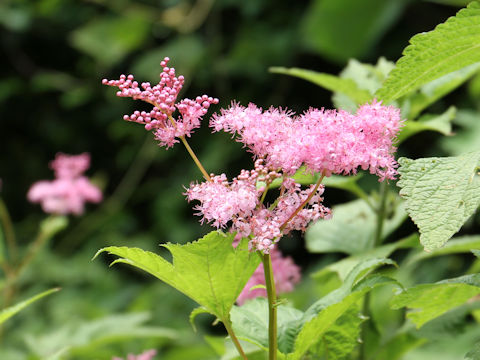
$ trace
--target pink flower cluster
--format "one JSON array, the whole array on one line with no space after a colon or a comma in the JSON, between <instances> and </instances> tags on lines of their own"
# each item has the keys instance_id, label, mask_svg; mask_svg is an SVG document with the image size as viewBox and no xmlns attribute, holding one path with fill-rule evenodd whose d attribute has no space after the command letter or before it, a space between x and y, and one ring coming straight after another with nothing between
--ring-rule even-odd
<instances>
[{"instance_id":1,"label":"pink flower cluster","mask_svg":"<svg viewBox=\"0 0 480 360\"><path fill-rule=\"evenodd\" d=\"M42 208L46 213L63 214L71 214L79 215L83 213L84 209L84 203L87 202L99 203L102 199L102 193L97 187L90 183L89 179L82 174L90 167L90 156L86 153L74 156L58 153L55 158L49 165L54 171L56 179L52 181L45 180L34 183L29 190L27 196L28 200L34 203L41 203Z\"/></svg>"},{"instance_id":2,"label":"pink flower cluster","mask_svg":"<svg viewBox=\"0 0 480 360\"><path fill-rule=\"evenodd\" d=\"M304 230L310 221L330 217L330 210L321 204L324 187L321 185L317 187L313 186L304 190L290 178L285 178L282 183L281 194L276 201L275 206L267 207L262 203L261 199L266 187L257 188L256 184L260 181L269 184L276 178L281 177L280 173L269 170L263 163L260 159L255 162L255 168L251 171L242 170L240 175L229 182L224 174L217 176L212 175L211 180L201 183L192 183L186 194L188 201L198 200L201 204L194 207L202 218L202 222L206 221L220 229L231 223L231 231L237 233L237 237L250 237L249 248L268 253L274 248L274 244L284 235L293 230Z\"/></svg>"},{"instance_id":3,"label":"pink flower cluster","mask_svg":"<svg viewBox=\"0 0 480 360\"><path fill-rule=\"evenodd\" d=\"M152 349L153 350L148 350L142 353L143 354L136 355L130 354L128 355L126 360L152 360L155 356L157 353L157 351ZM123 358L115 357L113 357L112 360L124 360Z\"/></svg>"},{"instance_id":4,"label":"pink flower cluster","mask_svg":"<svg viewBox=\"0 0 480 360\"><path fill-rule=\"evenodd\" d=\"M333 173L340 174L356 173L358 166L379 176L380 180L395 178L397 165L393 156L395 149L393 142L402 124L399 110L392 106L383 106L378 101L360 107L355 115L342 110L311 109L299 116L294 116L291 112L273 108L264 111L252 103L245 107L235 103L227 110L222 109L220 115L215 114L209 122L214 131L223 130L238 136L238 141L244 143L256 157L264 159L267 167L281 170L287 174L294 174L304 163L310 171L322 173L327 176Z\"/></svg>"},{"instance_id":5,"label":"pink flower cluster","mask_svg":"<svg viewBox=\"0 0 480 360\"><path fill-rule=\"evenodd\" d=\"M163 70L160 76L160 80L158 84L152 87L150 83L145 82L140 85L134 79L134 75L121 75L119 80L111 80L103 79L101 83L111 86L118 87L117 97L129 97L142 100L154 106L151 111L136 111L132 114L123 116L125 120L143 124L146 130L152 130L156 140L158 140L161 146L166 146L167 149L179 141L176 139L185 136L190 137L194 129L200 127L201 118L206 114L211 104L218 104L218 99L210 97L206 95L196 97L195 101L185 98L177 103L177 98L184 84L184 76L177 76L174 67L168 67L169 58L165 57L161 64ZM180 115L176 120L172 116L177 108Z\"/></svg>"},{"instance_id":6,"label":"pink flower cluster","mask_svg":"<svg viewBox=\"0 0 480 360\"><path fill-rule=\"evenodd\" d=\"M300 268L296 265L290 257L283 257L282 253L276 247L270 252L274 277L277 293L284 293L293 291L295 285L300 282L301 278ZM263 265L261 263L247 283L237 299L237 303L241 305L248 299L252 299L258 297L267 297L266 289L260 288L249 290L256 285L265 285L265 279Z\"/></svg>"}]
</instances>

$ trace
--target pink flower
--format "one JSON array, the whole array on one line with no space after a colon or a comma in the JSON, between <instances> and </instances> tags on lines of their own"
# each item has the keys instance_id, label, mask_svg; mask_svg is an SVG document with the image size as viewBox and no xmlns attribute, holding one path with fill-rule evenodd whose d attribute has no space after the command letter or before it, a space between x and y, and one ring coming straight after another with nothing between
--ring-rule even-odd
<instances>
[{"instance_id":1,"label":"pink flower","mask_svg":"<svg viewBox=\"0 0 480 360\"><path fill-rule=\"evenodd\" d=\"M323 173L326 177L333 173L340 174L356 173L358 166L379 176L380 181L395 178L397 165L393 157L395 150L393 143L402 123L399 110L392 106L384 106L375 102L361 106L355 115L344 111L311 109L300 116L295 116L290 112L280 109L271 108L265 111L253 104L246 107L233 103L229 109L221 111L220 115L215 114L209 122L214 131L223 130L237 135L237 140L245 144L256 158L264 159L267 167L273 169L280 169L287 174L294 174L304 163L310 171Z\"/></svg>"},{"instance_id":2,"label":"pink flower","mask_svg":"<svg viewBox=\"0 0 480 360\"><path fill-rule=\"evenodd\" d=\"M34 203L41 203L42 208L46 213L63 214L67 214L71 213L77 215L83 214L84 208L84 203L87 202L99 203L102 199L102 195L100 190L90 182L88 178L82 175L90 166L90 158L89 154L85 153L75 156L58 153L55 158L50 164L55 173L56 179L52 181L45 180L34 183L29 190L27 196L28 200Z\"/></svg>"},{"instance_id":3,"label":"pink flower","mask_svg":"<svg viewBox=\"0 0 480 360\"><path fill-rule=\"evenodd\" d=\"M142 353L143 354L136 355L130 354L128 355L126 360L152 360L153 358L157 353L157 351L152 349L153 350L148 350ZM112 360L124 360L123 358L115 357L113 357Z\"/></svg>"},{"instance_id":4,"label":"pink flower","mask_svg":"<svg viewBox=\"0 0 480 360\"><path fill-rule=\"evenodd\" d=\"M175 69L167 66L170 59L166 56L160 64L163 68L159 83L152 87L150 83L144 82L139 86L133 75L121 75L119 80L111 80L103 79L102 83L106 85L118 87L117 97L129 97L141 100L153 105L152 111L136 111L132 114L123 116L125 120L143 124L148 131L152 130L155 136L161 146L166 146L167 149L179 141L176 139L185 136L190 137L194 129L200 127L200 120L207 112L211 104L218 104L218 99L210 97L206 95L198 96L194 101L186 98L177 103L177 98L184 84L184 76L178 76L177 78ZM177 108L181 116L176 119L172 116Z\"/></svg>"},{"instance_id":5,"label":"pink flower","mask_svg":"<svg viewBox=\"0 0 480 360\"><path fill-rule=\"evenodd\" d=\"M281 193L273 207L265 206L260 200L266 188L256 188L257 181L268 183L282 175L265 167L262 160L256 160L254 170L248 171L242 170L240 175L230 183L225 174L217 176L211 175L212 181L207 181L199 184L193 183L185 193L189 202L196 200L201 203L194 208L202 218L201 222L206 221L219 229L231 224L230 231L236 232L238 237L250 237L249 248L269 253L282 236L293 230L304 231L309 223L320 218L328 218L331 210L321 205L324 188L322 184L315 190L314 184L304 191L293 179L287 178L282 182Z\"/></svg>"},{"instance_id":6,"label":"pink flower","mask_svg":"<svg viewBox=\"0 0 480 360\"><path fill-rule=\"evenodd\" d=\"M283 257L282 253L276 247L270 252L275 284L277 293L285 293L293 291L296 284L300 282L301 278L300 268L294 263L291 257ZM257 285L265 285L265 279L263 265L261 263L247 283L237 299L237 303L241 305L248 299L252 299L258 297L267 297L266 289L261 288L250 290L253 287Z\"/></svg>"}]
</instances>

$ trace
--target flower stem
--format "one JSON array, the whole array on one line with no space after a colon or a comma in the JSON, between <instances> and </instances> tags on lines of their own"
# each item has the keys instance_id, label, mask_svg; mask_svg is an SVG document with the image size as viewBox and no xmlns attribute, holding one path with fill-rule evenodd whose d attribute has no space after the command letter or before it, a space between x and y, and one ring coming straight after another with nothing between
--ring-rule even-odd
<instances>
[{"instance_id":1,"label":"flower stem","mask_svg":"<svg viewBox=\"0 0 480 360\"><path fill-rule=\"evenodd\" d=\"M202 173L204 177L206 180L211 182L212 180L208 173L206 171L201 163L188 143L185 137L181 135L180 139L184 145L188 152L199 169Z\"/></svg>"},{"instance_id":2,"label":"flower stem","mask_svg":"<svg viewBox=\"0 0 480 360\"><path fill-rule=\"evenodd\" d=\"M8 248L9 249L10 261L14 261L17 255L17 250L16 239L14 230L12 222L6 206L2 198L0 198L0 219L1 225Z\"/></svg>"},{"instance_id":3,"label":"flower stem","mask_svg":"<svg viewBox=\"0 0 480 360\"><path fill-rule=\"evenodd\" d=\"M270 254L264 254L262 259L264 270L268 302L269 312L269 360L277 360L277 318L276 295L276 291L271 258Z\"/></svg>"},{"instance_id":4,"label":"flower stem","mask_svg":"<svg viewBox=\"0 0 480 360\"><path fill-rule=\"evenodd\" d=\"M224 325L231 339L240 355L244 360L248 360L248 359L242 348L240 343L233 330L227 320L226 322L225 320Z\"/></svg>"},{"instance_id":5,"label":"flower stem","mask_svg":"<svg viewBox=\"0 0 480 360\"><path fill-rule=\"evenodd\" d=\"M292 214L285 222L281 225L280 230L283 231L289 222L305 207L317 191L324 177L323 173L318 180L314 188L305 200Z\"/></svg>"}]
</instances>

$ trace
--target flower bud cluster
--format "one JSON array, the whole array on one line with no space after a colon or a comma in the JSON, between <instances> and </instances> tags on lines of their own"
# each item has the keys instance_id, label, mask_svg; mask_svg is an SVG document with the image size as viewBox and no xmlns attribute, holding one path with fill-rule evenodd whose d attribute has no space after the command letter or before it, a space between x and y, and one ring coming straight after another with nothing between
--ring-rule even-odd
<instances>
[{"instance_id":1,"label":"flower bud cluster","mask_svg":"<svg viewBox=\"0 0 480 360\"><path fill-rule=\"evenodd\" d=\"M159 83L154 86L147 82L140 84L135 80L133 75L121 75L119 80L111 80L103 79L102 84L111 86L118 87L117 96L122 97L130 97L136 100L138 99L150 103L154 107L149 111L135 111L133 114L124 116L124 120L139 123L144 125L146 130L153 131L156 139L160 145L169 148L179 141L176 139L183 136L190 136L194 129L199 127L201 119L207 112L211 104L218 104L218 99L210 97L206 95L198 96L195 100L187 99L176 101L184 83L184 77L180 75L177 78L175 68L167 66L170 59L167 57L160 63L163 68ZM180 116L176 119L172 116L177 108Z\"/></svg>"}]
</instances>

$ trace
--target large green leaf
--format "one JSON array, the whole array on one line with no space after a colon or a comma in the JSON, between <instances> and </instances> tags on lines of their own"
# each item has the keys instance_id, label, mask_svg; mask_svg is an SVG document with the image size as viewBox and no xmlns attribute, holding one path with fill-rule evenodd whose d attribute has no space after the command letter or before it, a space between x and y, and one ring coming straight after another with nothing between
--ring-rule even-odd
<instances>
[{"instance_id":1,"label":"large green leaf","mask_svg":"<svg viewBox=\"0 0 480 360\"><path fill-rule=\"evenodd\" d=\"M0 312L0 324L1 324L22 310L34 302L42 298L60 290L59 288L55 288L48 290L34 296L28 299L18 303L1 311Z\"/></svg>"},{"instance_id":2,"label":"large green leaf","mask_svg":"<svg viewBox=\"0 0 480 360\"><path fill-rule=\"evenodd\" d=\"M99 250L96 255L106 252L119 256L113 263L125 263L139 268L155 276L183 293L194 300L222 321L228 321L230 310L244 286L260 262L259 257L247 250L247 239L244 239L236 249L232 247L233 234L226 235L217 231L213 231L198 241L184 245L172 244L163 245L171 252L173 259L173 264L156 254L136 248L120 247L109 247Z\"/></svg>"},{"instance_id":3,"label":"large green leaf","mask_svg":"<svg viewBox=\"0 0 480 360\"><path fill-rule=\"evenodd\" d=\"M401 292L393 297L390 304L393 309L399 309L403 307L407 307L415 310L407 313L407 318L411 319L416 325L419 328L429 321L436 318L450 310L465 303L467 301L480 293L480 276L470 276L453 279L433 284L424 284L413 287Z\"/></svg>"},{"instance_id":4,"label":"large green leaf","mask_svg":"<svg viewBox=\"0 0 480 360\"><path fill-rule=\"evenodd\" d=\"M302 34L301 38L307 46L323 55L340 62L353 58L357 58L366 54L371 46L379 39L401 14L403 9L407 2L402 0L365 0L361 1L341 0L315 0L307 10L305 17L301 23Z\"/></svg>"},{"instance_id":5,"label":"large green leaf","mask_svg":"<svg viewBox=\"0 0 480 360\"><path fill-rule=\"evenodd\" d=\"M458 157L436 158L425 158L414 160L403 158L399 159L400 166L399 170L400 180L397 184L401 189L400 193L406 200L406 211L419 228L421 234L420 241L428 252L444 245L460 228L463 224L475 211L480 204L480 179L476 173L480 160L480 152L473 152Z\"/></svg>"},{"instance_id":6,"label":"large green leaf","mask_svg":"<svg viewBox=\"0 0 480 360\"><path fill-rule=\"evenodd\" d=\"M377 215L364 200L360 199L333 207L332 212L334 215L327 221L319 221L308 227L305 236L307 249L311 252L343 252L349 254L359 254L372 249L377 223ZM382 240L396 229L406 219L407 215L404 209L404 204L399 198L394 207L394 212L392 216L385 221L382 234Z\"/></svg>"},{"instance_id":7,"label":"large green leaf","mask_svg":"<svg viewBox=\"0 0 480 360\"><path fill-rule=\"evenodd\" d=\"M465 9L460 10L455 17L451 17L444 23L439 25L432 31L418 34L410 39L410 45L405 48L403 57L399 59L394 70L390 74L381 89L377 92L376 96L379 100L390 102L408 93L433 80L472 64L480 61L480 3L474 1Z\"/></svg>"},{"instance_id":8,"label":"large green leaf","mask_svg":"<svg viewBox=\"0 0 480 360\"><path fill-rule=\"evenodd\" d=\"M341 93L347 96L358 104L363 104L372 99L372 95L366 90L359 88L355 82L352 79L342 78L329 74L316 72L314 71L297 68L272 67L268 70L271 72L293 76L304 79L333 92Z\"/></svg>"}]
</instances>

